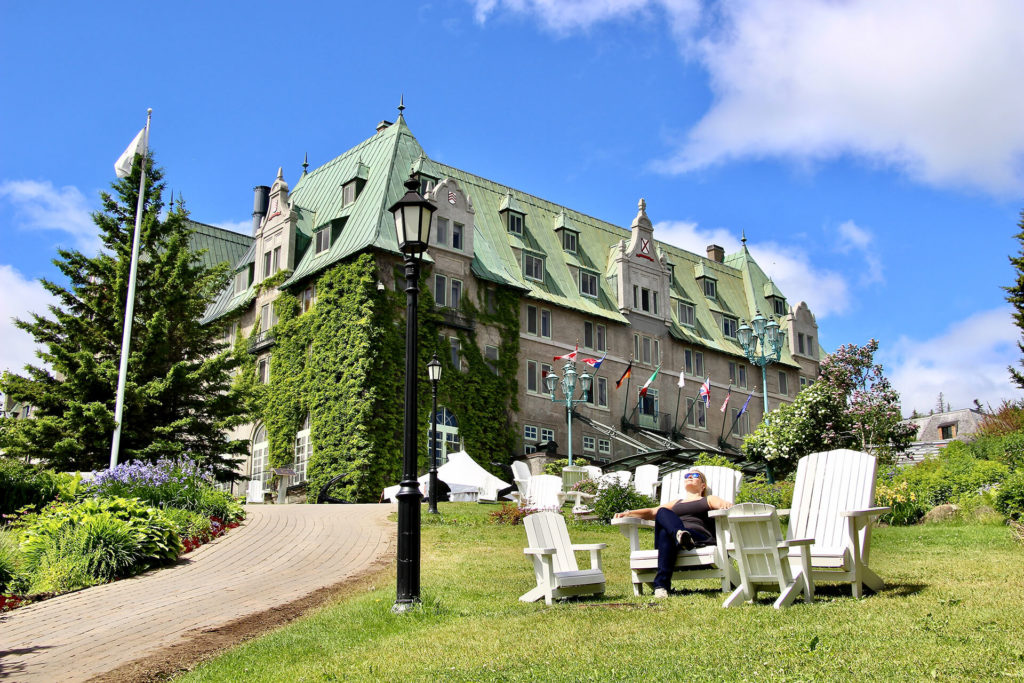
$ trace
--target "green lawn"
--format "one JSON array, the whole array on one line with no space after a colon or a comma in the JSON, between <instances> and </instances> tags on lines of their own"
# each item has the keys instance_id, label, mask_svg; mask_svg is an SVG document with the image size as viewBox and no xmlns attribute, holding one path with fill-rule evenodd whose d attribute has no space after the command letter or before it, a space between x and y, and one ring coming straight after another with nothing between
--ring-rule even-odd
<instances>
[{"instance_id":1,"label":"green lawn","mask_svg":"<svg viewBox=\"0 0 1024 683\"><path fill-rule=\"evenodd\" d=\"M581 525L569 527L574 543L606 542L607 595L553 605L519 603L517 597L535 585L531 565L523 553L525 529L487 524L486 513L495 508L473 504L441 504L442 519L424 519L422 580L424 609L398 617L389 612L394 599L394 573L387 575L387 584L329 606L286 627L230 651L180 679L187 681L333 681L338 680L553 681L782 680L1024 680L1024 548L1014 543L1006 526L940 525L875 529L870 564L887 583L884 592L855 601L848 586L822 584L815 602L775 611L767 593L761 605L722 610L723 595L712 581L676 582L690 591L656 603L649 595L635 599L629 583L626 540L611 526Z\"/></svg>"}]
</instances>

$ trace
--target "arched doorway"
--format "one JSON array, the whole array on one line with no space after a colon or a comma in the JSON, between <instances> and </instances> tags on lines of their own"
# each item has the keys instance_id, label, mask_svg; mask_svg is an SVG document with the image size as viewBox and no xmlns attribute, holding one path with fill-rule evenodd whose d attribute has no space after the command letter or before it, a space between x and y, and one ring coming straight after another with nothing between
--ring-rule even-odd
<instances>
[{"instance_id":1,"label":"arched doorway","mask_svg":"<svg viewBox=\"0 0 1024 683\"><path fill-rule=\"evenodd\" d=\"M438 466L442 465L447 462L448 454L463 449L458 428L458 421L454 413L442 406L438 408L436 416L438 433L436 453ZM428 426L427 452L430 453L431 441L431 431Z\"/></svg>"}]
</instances>

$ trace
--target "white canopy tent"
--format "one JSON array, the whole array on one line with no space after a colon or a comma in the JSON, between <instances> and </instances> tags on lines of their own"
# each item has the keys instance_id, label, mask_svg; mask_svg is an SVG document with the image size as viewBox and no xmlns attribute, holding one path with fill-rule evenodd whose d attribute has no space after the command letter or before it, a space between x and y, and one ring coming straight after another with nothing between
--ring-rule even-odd
<instances>
[{"instance_id":1,"label":"white canopy tent","mask_svg":"<svg viewBox=\"0 0 1024 683\"><path fill-rule=\"evenodd\" d=\"M496 498L496 492L511 486L487 471L478 464L463 450L448 455L448 462L438 468L438 479L446 483L451 490L450 499L454 501L476 501L480 493L491 499ZM384 489L382 501L393 500L401 486L396 485ZM424 496L428 494L429 474L419 477L420 489Z\"/></svg>"}]
</instances>

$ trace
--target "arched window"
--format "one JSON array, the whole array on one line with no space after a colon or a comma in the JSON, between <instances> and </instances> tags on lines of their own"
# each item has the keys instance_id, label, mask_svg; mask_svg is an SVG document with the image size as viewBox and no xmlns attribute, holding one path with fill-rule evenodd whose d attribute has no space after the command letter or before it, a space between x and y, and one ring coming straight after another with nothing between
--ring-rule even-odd
<instances>
[{"instance_id":1,"label":"arched window","mask_svg":"<svg viewBox=\"0 0 1024 683\"><path fill-rule=\"evenodd\" d=\"M310 437L310 415L308 412L303 423L296 435L294 451L294 461L293 468L296 473L296 481L302 481L306 480L306 472L308 459L312 453L312 443Z\"/></svg>"},{"instance_id":2,"label":"arched window","mask_svg":"<svg viewBox=\"0 0 1024 683\"><path fill-rule=\"evenodd\" d=\"M273 473L269 467L268 458L269 445L267 439L267 432L265 426L261 425L257 429L252 440L252 457L250 475L250 479L254 481L261 481L265 490L267 488L267 484Z\"/></svg>"},{"instance_id":3,"label":"arched window","mask_svg":"<svg viewBox=\"0 0 1024 683\"><path fill-rule=\"evenodd\" d=\"M458 421L454 413L443 407L439 407L437 411L437 428L438 432L437 445L437 461L438 467L448 461L448 454L462 450L461 441L458 430ZM433 423L431 421L428 431L427 450L430 454L431 441L430 434Z\"/></svg>"}]
</instances>

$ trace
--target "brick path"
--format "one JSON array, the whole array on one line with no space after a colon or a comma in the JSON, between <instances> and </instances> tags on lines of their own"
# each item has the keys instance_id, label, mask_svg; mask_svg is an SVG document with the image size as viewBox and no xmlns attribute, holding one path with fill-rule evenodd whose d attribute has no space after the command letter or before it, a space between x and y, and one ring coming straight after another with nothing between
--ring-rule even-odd
<instances>
[{"instance_id":1,"label":"brick path","mask_svg":"<svg viewBox=\"0 0 1024 683\"><path fill-rule=\"evenodd\" d=\"M249 505L246 523L187 555L173 567L47 600L0 615L0 681L82 681L192 637L197 630L207 629L293 601L359 574L377 559L394 552L396 531L387 517L396 507L389 505Z\"/></svg>"}]
</instances>

